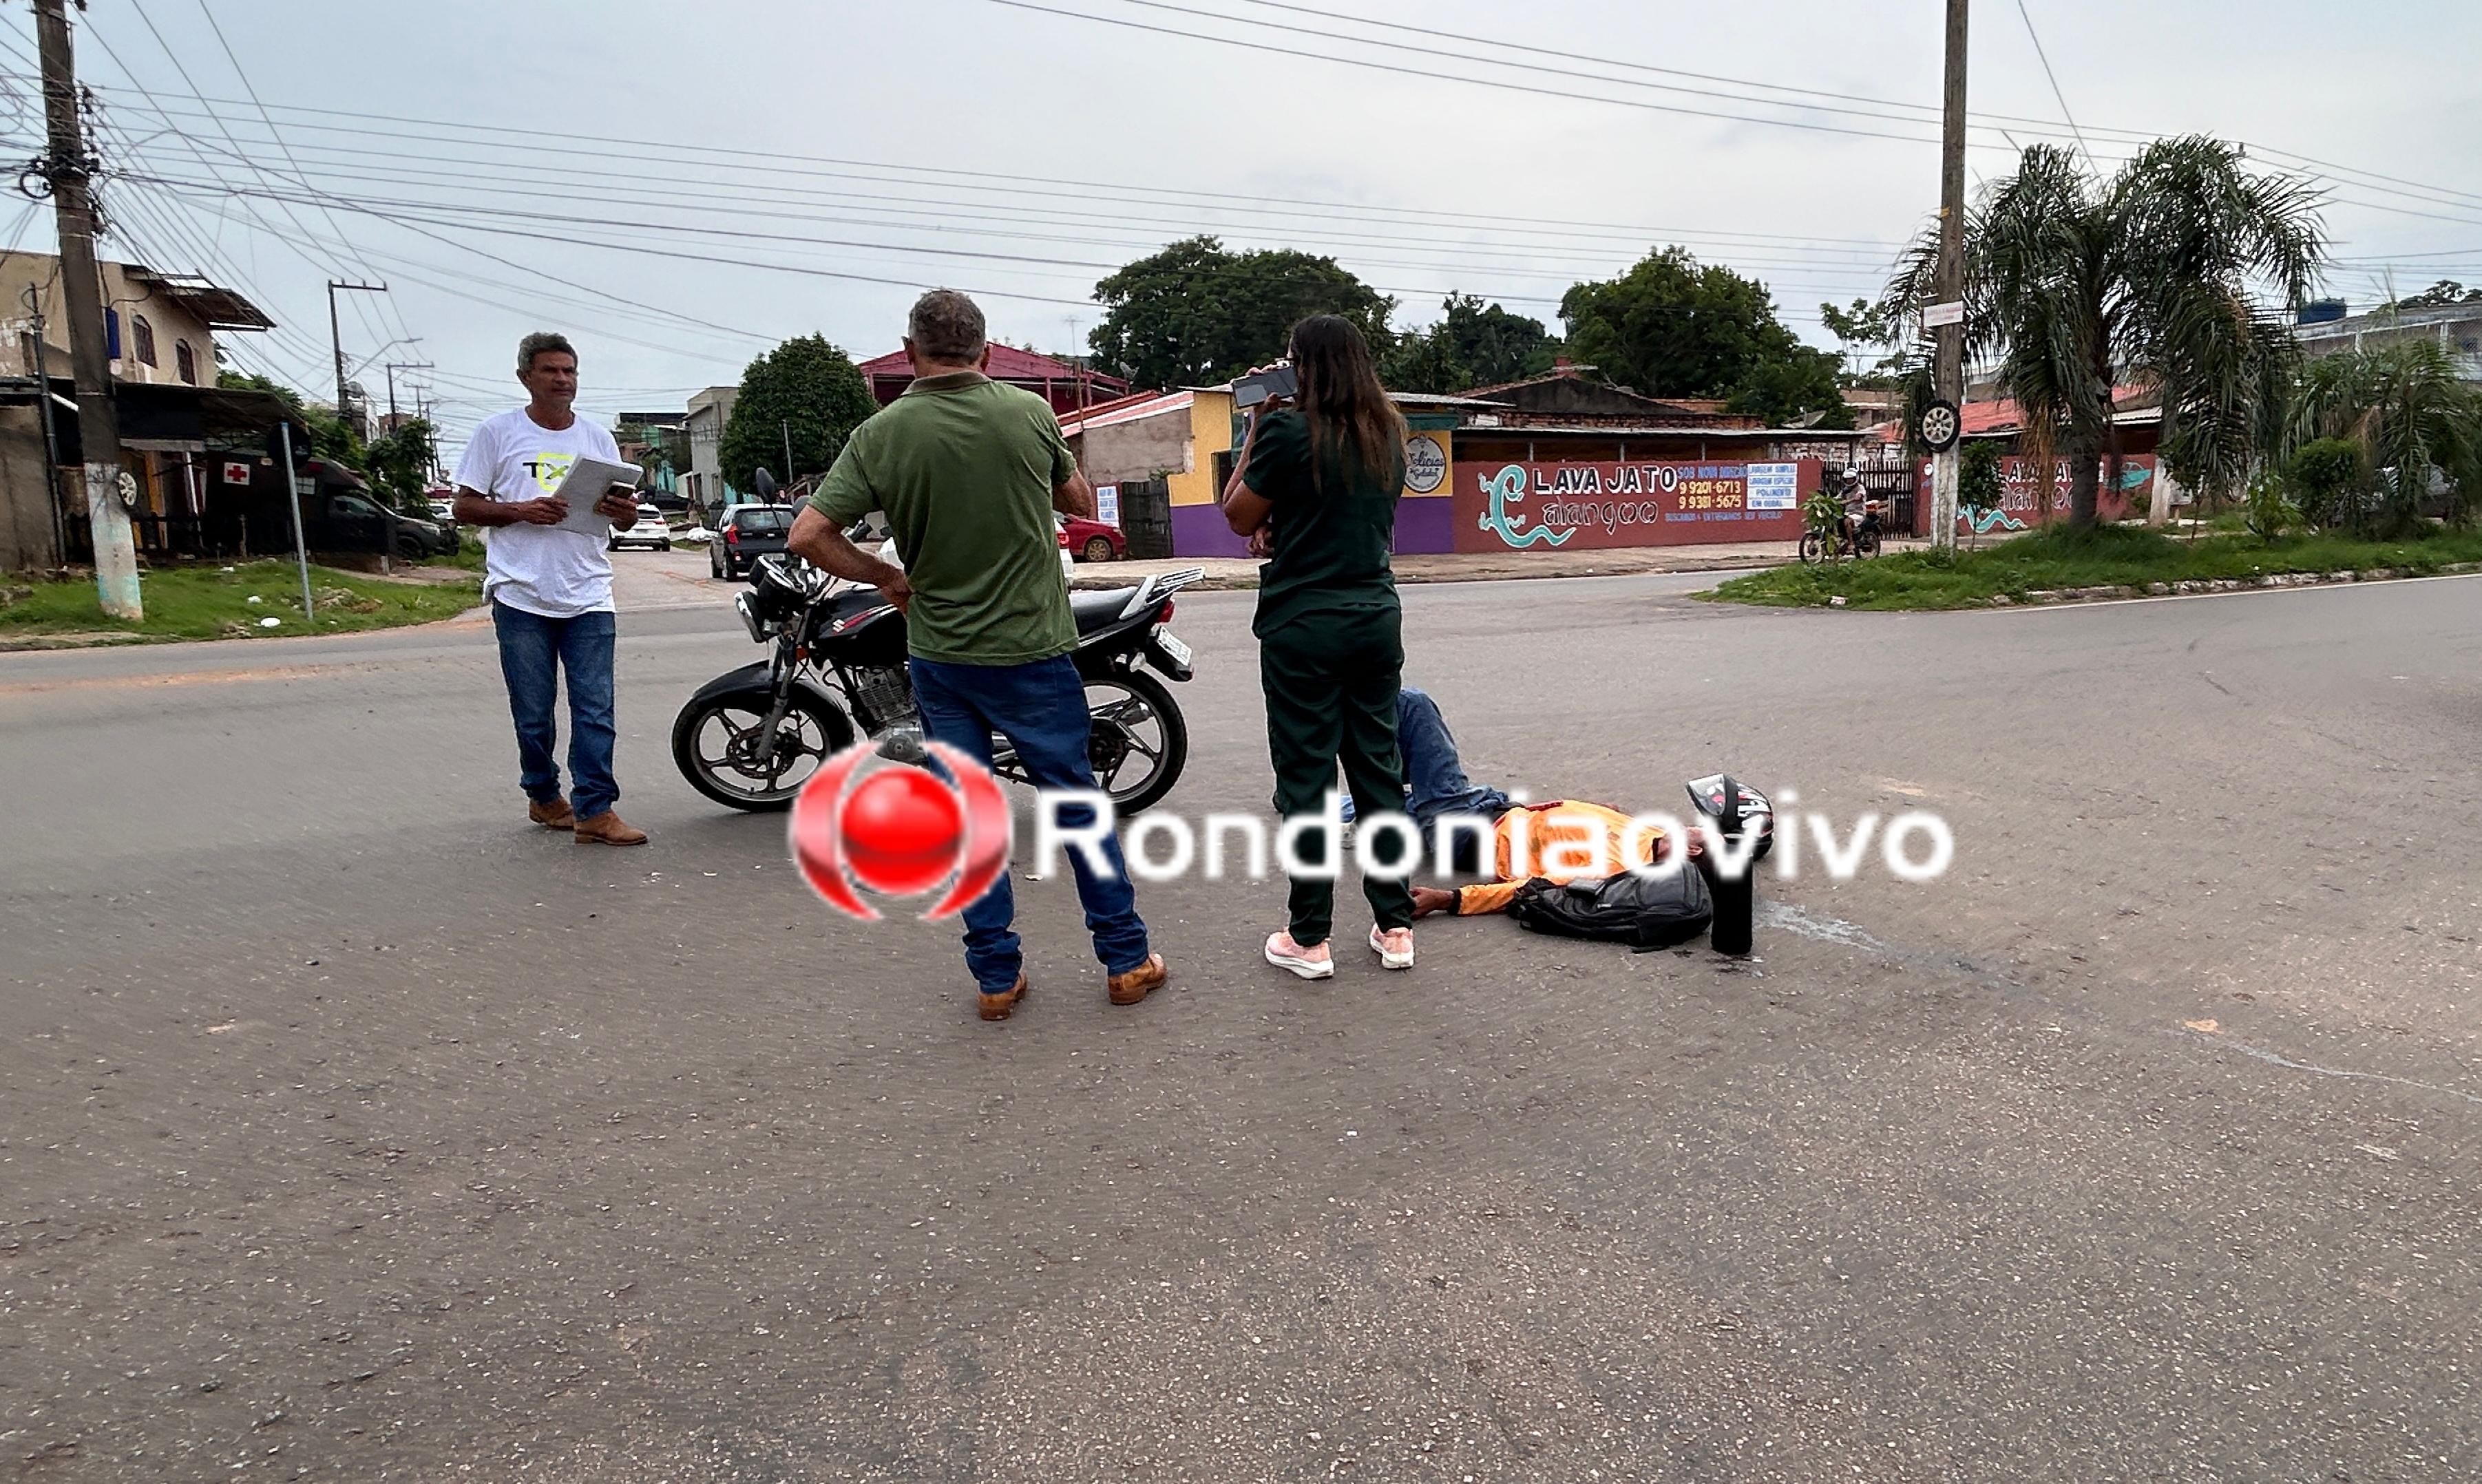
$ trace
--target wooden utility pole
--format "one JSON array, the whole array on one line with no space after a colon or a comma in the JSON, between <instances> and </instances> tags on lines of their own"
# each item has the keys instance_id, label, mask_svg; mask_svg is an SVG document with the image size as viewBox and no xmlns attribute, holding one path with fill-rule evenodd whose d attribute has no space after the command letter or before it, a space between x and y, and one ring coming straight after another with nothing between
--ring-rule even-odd
<instances>
[{"instance_id":1,"label":"wooden utility pole","mask_svg":"<svg viewBox=\"0 0 2482 1484\"><path fill-rule=\"evenodd\" d=\"M1956 303L1964 298L1965 160L1967 113L1967 0L1947 0L1940 227L1935 297L1942 304ZM1932 534L1935 547L1952 550L1956 542L1961 464L1960 441L1934 456ZM1936 326L1935 394L1962 409L1965 402L1964 341L1966 327L1961 321Z\"/></svg>"},{"instance_id":2,"label":"wooden utility pole","mask_svg":"<svg viewBox=\"0 0 2482 1484\"><path fill-rule=\"evenodd\" d=\"M120 494L120 451L105 331L100 274L92 243L96 227L90 183L95 167L85 146L66 0L35 0L47 125L47 151L41 167L55 204L59 253L83 455L83 474L100 605L107 615L135 621L144 617L131 522Z\"/></svg>"}]
</instances>

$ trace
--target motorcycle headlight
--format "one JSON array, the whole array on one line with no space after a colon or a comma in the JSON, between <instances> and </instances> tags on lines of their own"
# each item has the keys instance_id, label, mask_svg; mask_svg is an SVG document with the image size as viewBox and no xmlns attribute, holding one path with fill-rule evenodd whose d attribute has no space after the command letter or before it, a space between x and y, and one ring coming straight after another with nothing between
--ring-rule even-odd
<instances>
[{"instance_id":1,"label":"motorcycle headlight","mask_svg":"<svg viewBox=\"0 0 2482 1484\"><path fill-rule=\"evenodd\" d=\"M763 642L766 638L766 625L757 612L753 593L743 592L735 597L735 607L753 642Z\"/></svg>"}]
</instances>

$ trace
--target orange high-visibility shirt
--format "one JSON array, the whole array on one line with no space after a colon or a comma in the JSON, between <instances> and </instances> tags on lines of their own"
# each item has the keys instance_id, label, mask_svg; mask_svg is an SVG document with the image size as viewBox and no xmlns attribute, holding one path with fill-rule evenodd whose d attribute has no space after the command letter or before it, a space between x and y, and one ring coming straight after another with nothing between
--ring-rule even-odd
<instances>
[{"instance_id":1,"label":"orange high-visibility shirt","mask_svg":"<svg viewBox=\"0 0 2482 1484\"><path fill-rule=\"evenodd\" d=\"M1538 876L1558 883L1609 876L1655 861L1664 831L1644 829L1633 842L1627 838L1629 817L1603 806L1581 801L1564 800L1518 807L1503 813L1494 824L1496 882L1459 887L1456 910L1460 916L1505 911L1523 882ZM1593 846L1591 869L1579 869L1579 846ZM1571 843L1558 861L1547 861L1554 844Z\"/></svg>"}]
</instances>

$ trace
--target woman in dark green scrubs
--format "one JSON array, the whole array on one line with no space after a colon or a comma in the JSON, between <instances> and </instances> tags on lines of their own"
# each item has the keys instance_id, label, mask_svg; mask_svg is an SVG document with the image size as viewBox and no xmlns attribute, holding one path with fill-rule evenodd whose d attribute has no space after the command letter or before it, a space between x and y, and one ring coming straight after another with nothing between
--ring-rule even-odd
<instances>
[{"instance_id":1,"label":"woman in dark green scrubs","mask_svg":"<svg viewBox=\"0 0 2482 1484\"><path fill-rule=\"evenodd\" d=\"M1402 652L1400 609L1389 561L1395 508L1402 484L1405 426L1381 385L1367 344L1358 327L1338 316L1316 316L1295 326L1288 354L1299 384L1295 397L1259 404L1223 500L1228 522L1264 556L1254 632L1261 642L1261 670L1278 812L1287 818L1318 814L1341 766L1360 821L1402 811L1405 793L1395 733ZM1332 976L1333 878L1295 877L1290 884L1288 930L1269 936L1267 961L1307 979ZM1365 877L1362 885L1376 920L1368 943L1387 969L1411 969L1413 900L1408 881Z\"/></svg>"}]
</instances>

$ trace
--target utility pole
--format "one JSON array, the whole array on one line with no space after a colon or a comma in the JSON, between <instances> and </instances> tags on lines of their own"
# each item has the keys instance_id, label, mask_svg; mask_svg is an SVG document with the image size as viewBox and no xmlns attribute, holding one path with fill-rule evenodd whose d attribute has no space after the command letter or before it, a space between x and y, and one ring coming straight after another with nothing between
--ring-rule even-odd
<instances>
[{"instance_id":1,"label":"utility pole","mask_svg":"<svg viewBox=\"0 0 2482 1484\"><path fill-rule=\"evenodd\" d=\"M788 485L794 478L793 469L793 457L789 435L789 420L782 420L779 425L782 431L785 462L784 481Z\"/></svg>"},{"instance_id":2,"label":"utility pole","mask_svg":"<svg viewBox=\"0 0 2482 1484\"><path fill-rule=\"evenodd\" d=\"M35 0L47 125L47 153L41 168L53 196L83 452L85 486L100 607L110 616L136 621L144 614L131 522L120 496L120 450L105 336L100 276L93 247L95 221L90 186L93 166L84 143L66 0Z\"/></svg>"},{"instance_id":3,"label":"utility pole","mask_svg":"<svg viewBox=\"0 0 2482 1484\"><path fill-rule=\"evenodd\" d=\"M387 285L330 280L327 282L336 379L336 411L340 418L348 417L348 376L342 348L335 295L338 290L387 293Z\"/></svg>"},{"instance_id":4,"label":"utility pole","mask_svg":"<svg viewBox=\"0 0 2482 1484\"><path fill-rule=\"evenodd\" d=\"M398 402L393 374L396 369L436 369L433 363L385 363L384 367L387 378L390 430L394 429L398 412Z\"/></svg>"},{"instance_id":5,"label":"utility pole","mask_svg":"<svg viewBox=\"0 0 2482 1484\"><path fill-rule=\"evenodd\" d=\"M1956 303L1964 298L1965 156L1967 114L1967 0L1947 0L1939 250L1935 297L1941 304ZM1934 456L1932 538L1936 549L1955 549L1961 467L1961 441ZM1960 321L1936 326L1935 394L1961 409L1965 404L1964 362L1965 325Z\"/></svg>"}]
</instances>

